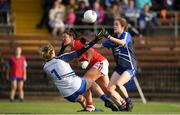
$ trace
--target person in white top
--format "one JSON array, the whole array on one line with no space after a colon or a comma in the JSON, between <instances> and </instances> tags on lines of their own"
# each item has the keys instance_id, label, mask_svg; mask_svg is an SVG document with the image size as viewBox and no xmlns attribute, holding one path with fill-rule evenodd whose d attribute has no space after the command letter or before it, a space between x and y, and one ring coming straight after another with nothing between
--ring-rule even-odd
<instances>
[{"instance_id":1,"label":"person in white top","mask_svg":"<svg viewBox=\"0 0 180 115\"><path fill-rule=\"evenodd\" d=\"M84 47L80 49L69 53L65 53L58 56L55 55L55 52L54 47L50 44L48 44L40 48L40 53L45 60L46 61L44 65L43 70L47 73L49 77L51 77L54 83L58 89L60 94L66 99L71 102L79 102L82 106L85 110L86 108L86 101L83 95L82 97L83 92L84 93L90 88L94 89L98 96L104 98L100 98L105 102L105 106L112 109L117 110L117 109L109 99L102 91L98 85L92 80L87 78L82 78L76 75L72 68L71 67L68 62L78 57L83 53L86 51L100 40L102 36L102 31L97 34L95 39L89 43L84 46ZM95 108L91 110L86 110L89 111L95 111Z\"/></svg>"}]
</instances>

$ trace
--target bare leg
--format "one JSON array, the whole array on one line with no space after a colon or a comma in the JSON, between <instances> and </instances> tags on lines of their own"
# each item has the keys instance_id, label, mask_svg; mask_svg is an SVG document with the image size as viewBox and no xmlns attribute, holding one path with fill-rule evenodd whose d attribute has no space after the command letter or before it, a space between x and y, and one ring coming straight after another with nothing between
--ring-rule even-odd
<instances>
[{"instance_id":1,"label":"bare leg","mask_svg":"<svg viewBox=\"0 0 180 115\"><path fill-rule=\"evenodd\" d=\"M78 101L85 110L86 108L86 99L83 97L85 96L79 95L77 101L77 103Z\"/></svg>"},{"instance_id":2,"label":"bare leg","mask_svg":"<svg viewBox=\"0 0 180 115\"><path fill-rule=\"evenodd\" d=\"M11 87L10 100L13 101L16 93L17 86L17 82L18 81L14 80L12 81L11 82Z\"/></svg>"},{"instance_id":3,"label":"bare leg","mask_svg":"<svg viewBox=\"0 0 180 115\"><path fill-rule=\"evenodd\" d=\"M117 86L122 93L122 94L125 98L126 100L126 104L127 102L126 107L127 111L132 111L133 107L133 105L131 99L130 99L127 91L125 87L124 88L124 84L126 84L131 78L130 74L128 74L130 73L126 71L122 73L120 77L117 81L117 83L116 81Z\"/></svg>"},{"instance_id":4,"label":"bare leg","mask_svg":"<svg viewBox=\"0 0 180 115\"><path fill-rule=\"evenodd\" d=\"M97 80L100 74L100 71L94 68L90 68L86 73L84 76L85 79L89 79L92 83L91 82L91 86L93 82L96 81L96 78ZM92 94L90 89L88 89L84 96L85 96L86 100L86 102L87 108L92 108L90 107L94 108L93 103Z\"/></svg>"},{"instance_id":5,"label":"bare leg","mask_svg":"<svg viewBox=\"0 0 180 115\"><path fill-rule=\"evenodd\" d=\"M117 81L116 83L121 92L122 92L123 96L125 96L125 98L128 98L129 97L126 89L124 86L124 84L126 84L131 78L130 74L126 71L120 76L120 77Z\"/></svg>"},{"instance_id":6,"label":"bare leg","mask_svg":"<svg viewBox=\"0 0 180 115\"><path fill-rule=\"evenodd\" d=\"M23 89L24 83L23 81L19 81L18 84L19 96L20 101L23 101L24 99L24 93Z\"/></svg>"},{"instance_id":7,"label":"bare leg","mask_svg":"<svg viewBox=\"0 0 180 115\"><path fill-rule=\"evenodd\" d=\"M125 109L125 105L122 104L125 104L121 102L125 102L123 98L119 95L120 94L116 92L116 85L117 87L116 83L118 80L120 76L117 72L114 72L111 77L110 82L108 88L108 90L110 94L111 98L114 102L115 104L116 102L117 107L118 105L119 110L124 110Z\"/></svg>"},{"instance_id":8,"label":"bare leg","mask_svg":"<svg viewBox=\"0 0 180 115\"><path fill-rule=\"evenodd\" d=\"M105 94L109 95L109 93L107 89L109 82L109 77L104 75L102 76L96 80L96 82L101 88Z\"/></svg>"}]
</instances>

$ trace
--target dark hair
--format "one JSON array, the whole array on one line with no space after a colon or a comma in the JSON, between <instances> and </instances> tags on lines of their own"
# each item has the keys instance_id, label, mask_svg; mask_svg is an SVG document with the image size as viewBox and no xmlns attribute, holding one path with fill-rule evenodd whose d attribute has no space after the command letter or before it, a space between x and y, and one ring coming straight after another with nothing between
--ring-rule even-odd
<instances>
[{"instance_id":1,"label":"dark hair","mask_svg":"<svg viewBox=\"0 0 180 115\"><path fill-rule=\"evenodd\" d=\"M72 28L70 28L70 29L63 32L63 33L67 34L71 36L75 39L79 38L79 33L78 35L77 31Z\"/></svg>"},{"instance_id":2,"label":"dark hair","mask_svg":"<svg viewBox=\"0 0 180 115\"><path fill-rule=\"evenodd\" d=\"M80 38L80 33L78 33L75 29L71 28L70 29L63 32L64 33L65 33L71 36L76 40L80 40L81 43L84 44L86 43L86 39L83 37Z\"/></svg>"}]
</instances>

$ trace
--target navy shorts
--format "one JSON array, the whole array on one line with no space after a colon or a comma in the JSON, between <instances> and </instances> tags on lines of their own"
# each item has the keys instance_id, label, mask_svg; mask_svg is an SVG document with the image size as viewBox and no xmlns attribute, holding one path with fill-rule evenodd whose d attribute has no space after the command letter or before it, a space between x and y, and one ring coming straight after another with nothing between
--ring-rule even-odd
<instances>
[{"instance_id":1,"label":"navy shorts","mask_svg":"<svg viewBox=\"0 0 180 115\"><path fill-rule=\"evenodd\" d=\"M82 81L80 88L76 91L76 92L71 95L67 97L64 98L71 102L77 102L77 100L78 96L83 94L84 92L85 94L86 88L86 82L83 78Z\"/></svg>"},{"instance_id":2,"label":"navy shorts","mask_svg":"<svg viewBox=\"0 0 180 115\"><path fill-rule=\"evenodd\" d=\"M22 77L18 78L14 77L10 77L10 81L15 81L13 80L19 81L23 81L23 78Z\"/></svg>"},{"instance_id":3,"label":"navy shorts","mask_svg":"<svg viewBox=\"0 0 180 115\"><path fill-rule=\"evenodd\" d=\"M114 71L121 75L123 72L128 71L126 72L130 73L130 74L131 77L135 77L136 71L135 69L126 69L118 67L116 67L115 66Z\"/></svg>"}]
</instances>

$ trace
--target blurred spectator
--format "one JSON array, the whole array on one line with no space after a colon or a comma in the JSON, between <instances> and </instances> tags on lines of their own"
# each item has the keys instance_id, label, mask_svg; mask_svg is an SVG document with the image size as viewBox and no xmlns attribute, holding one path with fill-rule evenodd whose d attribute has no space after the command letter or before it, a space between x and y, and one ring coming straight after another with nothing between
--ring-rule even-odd
<instances>
[{"instance_id":1,"label":"blurred spectator","mask_svg":"<svg viewBox=\"0 0 180 115\"><path fill-rule=\"evenodd\" d=\"M93 5L92 9L96 12L98 17L97 16L97 20L98 24L102 24L104 20L105 14L105 10L104 12L103 6L102 8L98 0L96 0L93 4Z\"/></svg>"},{"instance_id":2,"label":"blurred spectator","mask_svg":"<svg viewBox=\"0 0 180 115\"><path fill-rule=\"evenodd\" d=\"M174 15L175 17L174 13L175 5L175 1L173 0L163 0L163 4L161 6L162 8L158 16L160 24L168 25L172 25L174 22Z\"/></svg>"},{"instance_id":3,"label":"blurred spectator","mask_svg":"<svg viewBox=\"0 0 180 115\"><path fill-rule=\"evenodd\" d=\"M105 7L108 8L112 6L112 4L116 2L117 3L120 1L118 0L105 0Z\"/></svg>"},{"instance_id":4,"label":"blurred spectator","mask_svg":"<svg viewBox=\"0 0 180 115\"><path fill-rule=\"evenodd\" d=\"M0 23L7 24L7 19L8 13L10 10L10 0L0 0Z\"/></svg>"},{"instance_id":5,"label":"blurred spectator","mask_svg":"<svg viewBox=\"0 0 180 115\"><path fill-rule=\"evenodd\" d=\"M90 6L89 1L89 0L77 0L79 4L81 1L83 1L84 2L86 7L89 7Z\"/></svg>"},{"instance_id":6,"label":"blurred spectator","mask_svg":"<svg viewBox=\"0 0 180 115\"><path fill-rule=\"evenodd\" d=\"M52 8L55 0L42 0L42 6L43 12L40 22L35 26L38 28L44 28L42 27L47 26L48 28L49 15L48 17L50 9Z\"/></svg>"},{"instance_id":7,"label":"blurred spectator","mask_svg":"<svg viewBox=\"0 0 180 115\"><path fill-rule=\"evenodd\" d=\"M75 0L69 0L67 7L67 9L73 8L74 10L74 11L78 8L77 1Z\"/></svg>"},{"instance_id":8,"label":"blurred spectator","mask_svg":"<svg viewBox=\"0 0 180 115\"><path fill-rule=\"evenodd\" d=\"M104 21L104 25L113 25L114 19L116 17L121 17L122 15L122 13L119 6L118 2L113 2L109 8L107 9L107 13L106 13Z\"/></svg>"},{"instance_id":9,"label":"blurred spectator","mask_svg":"<svg viewBox=\"0 0 180 115\"><path fill-rule=\"evenodd\" d=\"M10 58L7 65L8 65L7 74L7 79L11 81L11 86L10 101L13 102L15 97L17 87L19 91L19 97L20 101L23 101L24 99L24 93L23 89L24 85L24 81L26 81L27 75L26 71L27 63L25 58L26 57L21 55L22 50L19 46L15 48L15 55Z\"/></svg>"},{"instance_id":10,"label":"blurred spectator","mask_svg":"<svg viewBox=\"0 0 180 115\"><path fill-rule=\"evenodd\" d=\"M64 23L65 13L65 9L64 5L61 4L61 0L57 1L55 1L54 6L50 11L49 16L49 24L52 29L52 32L51 32L53 36L55 36L59 34L57 33L62 33L64 31L65 27Z\"/></svg>"},{"instance_id":11,"label":"blurred spectator","mask_svg":"<svg viewBox=\"0 0 180 115\"><path fill-rule=\"evenodd\" d=\"M72 28L74 25L76 18L76 16L73 8L69 8L71 9L68 9L68 11L66 15L66 24L67 28Z\"/></svg>"},{"instance_id":12,"label":"blurred spectator","mask_svg":"<svg viewBox=\"0 0 180 115\"><path fill-rule=\"evenodd\" d=\"M174 10L174 9L175 3L174 5L175 1L173 0L163 0L163 8L167 9L168 10Z\"/></svg>"},{"instance_id":13,"label":"blurred spectator","mask_svg":"<svg viewBox=\"0 0 180 115\"><path fill-rule=\"evenodd\" d=\"M79 3L78 1L78 9L76 11L76 17L75 24L78 25L83 25L84 24L83 21L83 16L84 12L88 9L86 6L85 2L84 1L80 1Z\"/></svg>"},{"instance_id":14,"label":"blurred spectator","mask_svg":"<svg viewBox=\"0 0 180 115\"><path fill-rule=\"evenodd\" d=\"M151 8L152 4L152 1L150 0L135 0L135 6L138 10L139 9L143 10L146 4L148 4Z\"/></svg>"},{"instance_id":15,"label":"blurred spectator","mask_svg":"<svg viewBox=\"0 0 180 115\"><path fill-rule=\"evenodd\" d=\"M156 25L157 25L158 21L157 23L157 18L155 13L150 11L150 8L148 4L147 3L144 7L144 11L141 11L139 19L139 28L141 33L146 35L150 35L152 31L153 26Z\"/></svg>"},{"instance_id":16,"label":"blurred spectator","mask_svg":"<svg viewBox=\"0 0 180 115\"><path fill-rule=\"evenodd\" d=\"M126 17L128 22L134 26L137 26L137 19L139 18L140 14L140 10L136 9L135 6L134 0L129 0L129 4L127 10L126 8L125 15Z\"/></svg>"}]
</instances>

